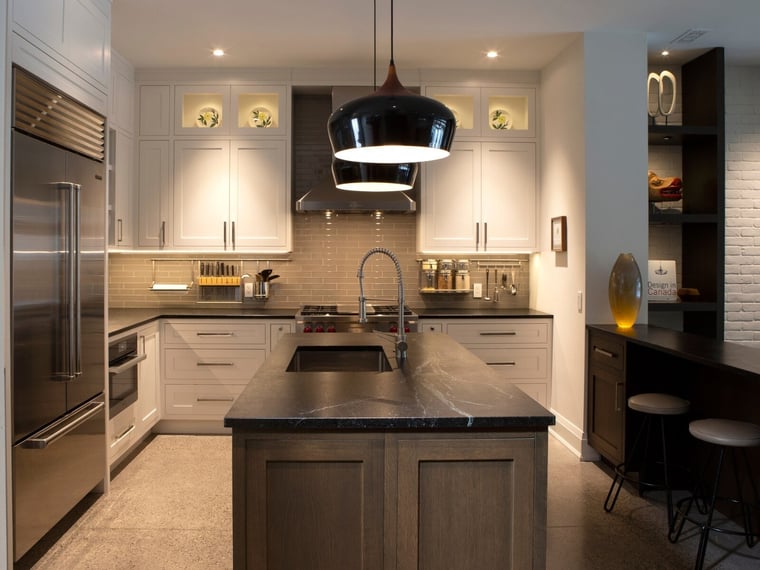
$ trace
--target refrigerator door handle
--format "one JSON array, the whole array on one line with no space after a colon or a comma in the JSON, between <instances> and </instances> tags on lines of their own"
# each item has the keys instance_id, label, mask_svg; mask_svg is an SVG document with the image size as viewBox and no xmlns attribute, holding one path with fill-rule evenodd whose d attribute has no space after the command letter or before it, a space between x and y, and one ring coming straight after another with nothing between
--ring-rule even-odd
<instances>
[{"instance_id":1,"label":"refrigerator door handle","mask_svg":"<svg viewBox=\"0 0 760 570\"><path fill-rule=\"evenodd\" d=\"M96 414L105 406L105 402L95 400L87 403L76 410L65 416L50 426L33 434L19 444L22 448L40 449L44 449L74 430L83 423Z\"/></svg>"},{"instance_id":2,"label":"refrigerator door handle","mask_svg":"<svg viewBox=\"0 0 760 570\"><path fill-rule=\"evenodd\" d=\"M72 184L72 190L74 197L74 215L75 221L73 229L74 235L74 279L75 283L74 292L74 334L72 338L74 345L74 376L82 376L82 349L81 334L82 330L81 321L82 312L81 307L81 184Z\"/></svg>"},{"instance_id":3,"label":"refrigerator door handle","mask_svg":"<svg viewBox=\"0 0 760 570\"><path fill-rule=\"evenodd\" d=\"M65 231L64 236L66 241L64 250L66 261L65 292L63 301L66 307L67 317L67 326L65 332L66 339L63 354L62 370L59 376L60 380L66 382L73 380L76 376L81 374L81 355L78 350L79 342L78 334L81 330L81 323L78 316L79 312L79 191L80 186L70 182L59 182L55 184L59 190L66 193L66 210L64 216Z\"/></svg>"}]
</instances>

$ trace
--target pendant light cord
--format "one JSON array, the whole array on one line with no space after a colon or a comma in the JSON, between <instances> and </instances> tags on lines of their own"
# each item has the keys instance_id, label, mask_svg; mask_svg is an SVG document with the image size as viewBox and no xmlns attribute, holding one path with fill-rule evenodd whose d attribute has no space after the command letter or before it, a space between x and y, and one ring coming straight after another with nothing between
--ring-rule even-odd
<instances>
[{"instance_id":1,"label":"pendant light cord","mask_svg":"<svg viewBox=\"0 0 760 570\"><path fill-rule=\"evenodd\" d=\"M373 23L374 23L373 30L373 47L374 45L373 54L373 91L377 91L377 10L376 6L377 4L377 0L373 0L373 16L374 14Z\"/></svg>"},{"instance_id":2,"label":"pendant light cord","mask_svg":"<svg viewBox=\"0 0 760 570\"><path fill-rule=\"evenodd\" d=\"M391 52L390 63L395 66L394 59L394 0L391 0L391 10L390 33L390 38L391 42L390 51Z\"/></svg>"}]
</instances>

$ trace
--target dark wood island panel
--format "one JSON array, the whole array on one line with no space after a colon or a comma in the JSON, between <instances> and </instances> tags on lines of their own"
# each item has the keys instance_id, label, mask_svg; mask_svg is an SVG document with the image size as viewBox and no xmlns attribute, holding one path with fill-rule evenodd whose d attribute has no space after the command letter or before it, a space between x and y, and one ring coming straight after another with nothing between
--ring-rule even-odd
<instances>
[{"instance_id":1,"label":"dark wood island panel","mask_svg":"<svg viewBox=\"0 0 760 570\"><path fill-rule=\"evenodd\" d=\"M496 373L445 334L409 334L409 361L386 372L285 372L294 350L302 345L382 346L392 360L393 341L374 334L302 335L285 336L229 412L224 422L233 429L233 535L235 568L276 570L307 567L313 570L343 568L369 569L506 568L545 568L546 534L547 429L555 417L519 390L500 381Z\"/></svg>"}]
</instances>

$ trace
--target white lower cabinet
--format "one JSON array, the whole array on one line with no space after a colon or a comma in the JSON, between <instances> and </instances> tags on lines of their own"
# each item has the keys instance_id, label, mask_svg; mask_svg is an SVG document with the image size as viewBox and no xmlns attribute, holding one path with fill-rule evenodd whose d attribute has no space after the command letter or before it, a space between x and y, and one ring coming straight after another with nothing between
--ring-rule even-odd
<instances>
[{"instance_id":1,"label":"white lower cabinet","mask_svg":"<svg viewBox=\"0 0 760 570\"><path fill-rule=\"evenodd\" d=\"M163 407L162 420L213 420L220 423L235 399L247 385L266 358L275 339L271 338L274 332L279 332L279 327L293 327L293 320L273 321L258 319L169 319L162 323L163 384Z\"/></svg>"},{"instance_id":2,"label":"white lower cabinet","mask_svg":"<svg viewBox=\"0 0 760 570\"><path fill-rule=\"evenodd\" d=\"M138 352L147 356L138 366L138 394L136 402L110 419L108 429L108 448L109 465L113 465L138 443L146 437L159 420L160 402L159 382L160 378L159 324L155 322L127 331L120 336L125 336L137 333Z\"/></svg>"},{"instance_id":3,"label":"white lower cabinet","mask_svg":"<svg viewBox=\"0 0 760 570\"><path fill-rule=\"evenodd\" d=\"M489 365L499 372L505 380L516 386L545 407L550 407L551 390L552 318L535 318L523 319L517 318L476 318L470 319L421 320L420 331L447 333Z\"/></svg>"}]
</instances>

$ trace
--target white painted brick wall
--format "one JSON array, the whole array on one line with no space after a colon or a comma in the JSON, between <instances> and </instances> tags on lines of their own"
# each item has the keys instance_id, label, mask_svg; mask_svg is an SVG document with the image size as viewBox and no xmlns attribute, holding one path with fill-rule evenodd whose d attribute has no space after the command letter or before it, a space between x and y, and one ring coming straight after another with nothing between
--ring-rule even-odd
<instances>
[{"instance_id":1,"label":"white painted brick wall","mask_svg":"<svg viewBox=\"0 0 760 570\"><path fill-rule=\"evenodd\" d=\"M760 347L760 67L726 67L726 209L725 292L725 340Z\"/></svg>"}]
</instances>

